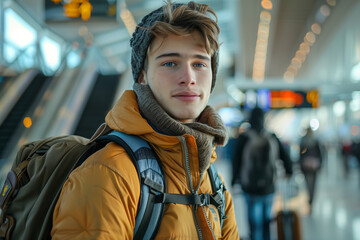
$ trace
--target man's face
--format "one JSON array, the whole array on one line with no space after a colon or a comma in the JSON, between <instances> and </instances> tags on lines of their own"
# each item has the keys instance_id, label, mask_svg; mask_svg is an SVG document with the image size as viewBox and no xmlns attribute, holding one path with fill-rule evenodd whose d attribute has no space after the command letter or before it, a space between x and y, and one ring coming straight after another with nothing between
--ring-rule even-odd
<instances>
[{"instance_id":1,"label":"man's face","mask_svg":"<svg viewBox=\"0 0 360 240\"><path fill-rule=\"evenodd\" d=\"M147 55L147 66L140 76L138 81L142 84L148 84L150 87L156 99L169 115L182 122L193 122L200 114L204 109L208 102L210 94L212 81L211 61L211 57L204 47L204 39L198 31L194 31L193 33L185 36L169 35L164 38L155 38L149 47Z\"/></svg>"}]
</instances>

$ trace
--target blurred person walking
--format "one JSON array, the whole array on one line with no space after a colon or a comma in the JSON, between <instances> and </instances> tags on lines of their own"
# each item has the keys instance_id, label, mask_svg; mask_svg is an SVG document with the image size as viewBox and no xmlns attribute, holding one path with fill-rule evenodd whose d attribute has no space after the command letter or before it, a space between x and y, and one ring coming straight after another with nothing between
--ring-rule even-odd
<instances>
[{"instance_id":1,"label":"blurred person walking","mask_svg":"<svg viewBox=\"0 0 360 240\"><path fill-rule=\"evenodd\" d=\"M275 174L276 172L275 161L279 159L282 160L286 173L289 177L292 173L292 166L290 158L284 147L275 134L270 132L264 128L264 113L261 108L255 107L251 112L249 122L252 126L247 130L239 135L233 157L233 171L232 186L240 185L246 201L251 240L266 240L270 239L270 222L272 219L272 208L274 199L275 185Z\"/></svg>"},{"instance_id":2,"label":"blurred person walking","mask_svg":"<svg viewBox=\"0 0 360 240\"><path fill-rule=\"evenodd\" d=\"M312 129L310 127L306 129L306 134L301 138L300 145L300 167L303 174L305 178L307 188L309 196L308 203L309 201L310 212L311 214L311 210L314 197L315 189L316 184L317 174L321 167L323 158L319 141L316 138Z\"/></svg>"},{"instance_id":3,"label":"blurred person walking","mask_svg":"<svg viewBox=\"0 0 360 240\"><path fill-rule=\"evenodd\" d=\"M356 139L358 140L354 140L351 145L350 154L354 156L356 158L358 162L359 178L359 188L360 186L360 139Z\"/></svg>"},{"instance_id":4,"label":"blurred person walking","mask_svg":"<svg viewBox=\"0 0 360 240\"><path fill-rule=\"evenodd\" d=\"M344 139L341 143L341 159L343 163L344 171L344 176L347 178L349 174L349 160L351 152L352 142L350 139Z\"/></svg>"}]
</instances>

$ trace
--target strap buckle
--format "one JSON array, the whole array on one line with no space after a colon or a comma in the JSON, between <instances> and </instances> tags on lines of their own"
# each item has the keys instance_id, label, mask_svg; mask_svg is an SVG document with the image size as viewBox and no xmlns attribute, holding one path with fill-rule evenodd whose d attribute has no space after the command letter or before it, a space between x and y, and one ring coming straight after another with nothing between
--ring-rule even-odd
<instances>
[{"instance_id":1,"label":"strap buckle","mask_svg":"<svg viewBox=\"0 0 360 240\"><path fill-rule=\"evenodd\" d=\"M201 194L200 197L200 202L199 206L206 206L210 205L210 199L211 201L210 196L210 194L208 193L203 193L205 194Z\"/></svg>"}]
</instances>

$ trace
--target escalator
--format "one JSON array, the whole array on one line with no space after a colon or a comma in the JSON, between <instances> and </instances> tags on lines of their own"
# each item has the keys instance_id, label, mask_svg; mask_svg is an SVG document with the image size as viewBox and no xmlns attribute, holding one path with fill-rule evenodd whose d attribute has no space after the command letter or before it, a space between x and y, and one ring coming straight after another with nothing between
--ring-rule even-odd
<instances>
[{"instance_id":1,"label":"escalator","mask_svg":"<svg viewBox=\"0 0 360 240\"><path fill-rule=\"evenodd\" d=\"M9 80L10 82L12 78L11 77L1 76L1 73L0 75L0 91L6 87L9 82Z\"/></svg>"},{"instance_id":2,"label":"escalator","mask_svg":"<svg viewBox=\"0 0 360 240\"><path fill-rule=\"evenodd\" d=\"M85 137L90 138L100 124L104 122L106 115L111 108L113 103L119 81L119 75L105 75L99 74L97 78L91 93L90 92L89 98L80 119L76 128L74 134Z\"/></svg>"},{"instance_id":3,"label":"escalator","mask_svg":"<svg viewBox=\"0 0 360 240\"><path fill-rule=\"evenodd\" d=\"M4 154L8 145L10 148L15 133L17 133L21 130L25 130L25 127L22 122L24 117L28 114L35 109L36 102L37 102L46 85L51 79L41 73L38 73L31 82L4 120L0 126L0 156L5 158Z\"/></svg>"}]
</instances>

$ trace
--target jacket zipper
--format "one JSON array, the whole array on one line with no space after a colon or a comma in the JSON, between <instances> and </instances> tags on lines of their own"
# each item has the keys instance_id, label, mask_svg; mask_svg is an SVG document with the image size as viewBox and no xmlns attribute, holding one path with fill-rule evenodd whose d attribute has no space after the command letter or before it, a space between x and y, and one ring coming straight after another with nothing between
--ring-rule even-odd
<instances>
[{"instance_id":1,"label":"jacket zipper","mask_svg":"<svg viewBox=\"0 0 360 240\"><path fill-rule=\"evenodd\" d=\"M192 183L190 167L189 162L188 149L186 143L186 141L184 137L181 136L179 137L183 146L183 152L185 159L185 167L186 175L188 179L189 186L192 194L193 193L194 193L193 183Z\"/></svg>"},{"instance_id":2,"label":"jacket zipper","mask_svg":"<svg viewBox=\"0 0 360 240\"><path fill-rule=\"evenodd\" d=\"M188 150L185 138L181 136L179 136L179 138L183 146L183 151L185 162L185 168L186 174L190 188L192 194L193 193L194 195L194 190L192 181L191 177L191 173L190 169L189 160ZM196 214L197 206L194 206L193 211L193 216L195 224L196 229L198 234L199 239L201 240L203 239L202 236L201 230L199 226L196 218Z\"/></svg>"},{"instance_id":3,"label":"jacket zipper","mask_svg":"<svg viewBox=\"0 0 360 240\"><path fill-rule=\"evenodd\" d=\"M212 234L214 240L215 238L216 240L215 234L212 228L209 220L207 216L207 214L205 210L205 208L206 207L202 206L202 209L207 222L209 228ZM197 188L196 193L198 193L201 183L202 179L204 175L205 174L201 174L200 177L200 179L199 184Z\"/></svg>"},{"instance_id":4,"label":"jacket zipper","mask_svg":"<svg viewBox=\"0 0 360 240\"><path fill-rule=\"evenodd\" d=\"M207 216L207 214L205 210L205 208L206 207L202 206L202 209L204 213L208 226L210 229L214 240L215 238L216 240L215 234L212 228L209 220Z\"/></svg>"}]
</instances>

